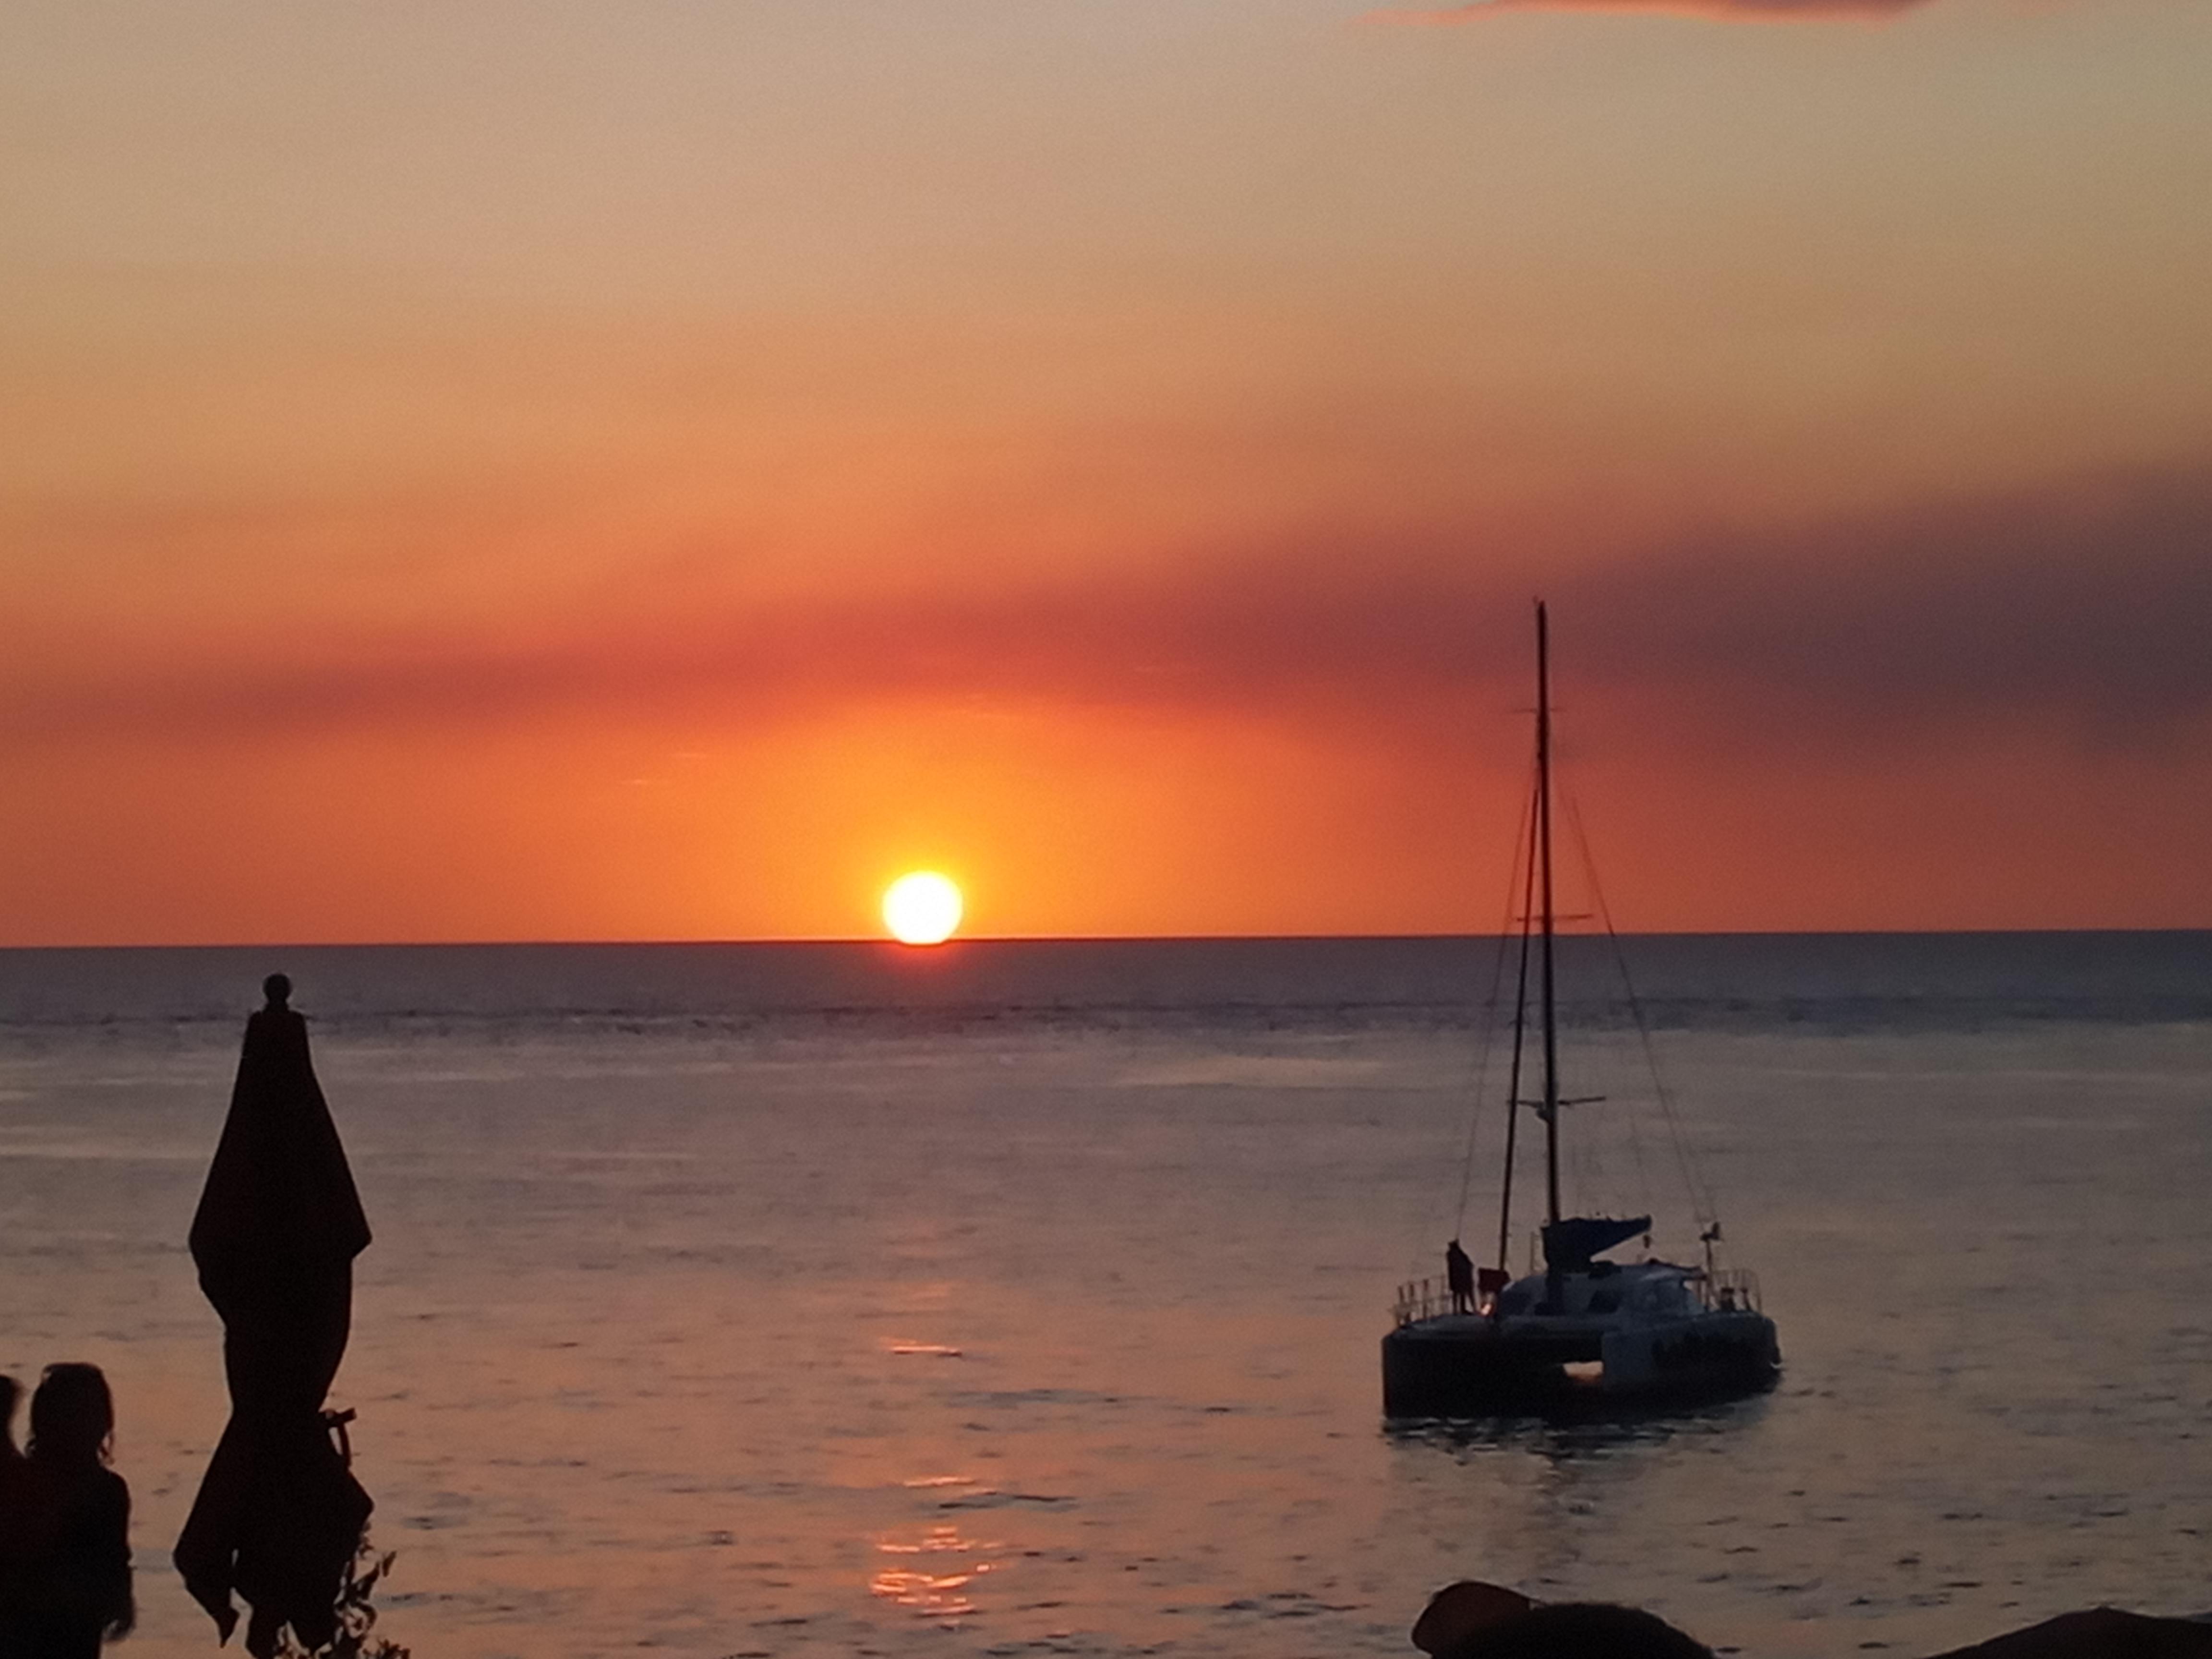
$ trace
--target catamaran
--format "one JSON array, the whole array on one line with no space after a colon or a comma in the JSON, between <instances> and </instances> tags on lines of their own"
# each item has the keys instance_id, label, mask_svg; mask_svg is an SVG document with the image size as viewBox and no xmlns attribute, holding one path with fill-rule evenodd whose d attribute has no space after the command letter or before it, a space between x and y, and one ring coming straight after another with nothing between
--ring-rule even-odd
<instances>
[{"instance_id":1,"label":"catamaran","mask_svg":"<svg viewBox=\"0 0 2212 1659\"><path fill-rule=\"evenodd\" d=\"M1703 1262L1692 1266L1657 1260L1616 1262L1607 1254L1651 1231L1651 1218L1568 1215L1561 1204L1560 1110L1583 1102L1563 1095L1558 1030L1548 628L1544 605L1536 606L1535 763L1522 890L1520 951L1496 1265L1475 1271L1454 1243L1453 1284L1425 1279L1401 1285L1382 1351L1385 1414L1394 1418L1442 1418L1538 1413L1578 1405L1689 1403L1725 1399L1772 1385L1780 1364L1775 1323L1763 1313L1755 1277L1714 1264L1718 1221L1702 1228ZM1512 1176L1522 1109L1532 1109L1544 1131L1546 1187L1540 1268L1516 1279L1510 1273ZM1532 976L1540 1087L1534 1099L1521 1100L1530 1024Z\"/></svg>"}]
</instances>

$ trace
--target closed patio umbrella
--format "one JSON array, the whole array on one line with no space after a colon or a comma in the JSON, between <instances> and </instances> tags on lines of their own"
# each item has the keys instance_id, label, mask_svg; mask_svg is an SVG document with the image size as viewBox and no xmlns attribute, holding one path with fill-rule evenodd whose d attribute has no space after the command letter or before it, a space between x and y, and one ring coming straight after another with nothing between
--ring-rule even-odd
<instances>
[{"instance_id":1,"label":"closed patio umbrella","mask_svg":"<svg viewBox=\"0 0 2212 1659\"><path fill-rule=\"evenodd\" d=\"M249 1018L230 1108L188 1237L202 1288L224 1323L224 1363L233 1410L173 1555L189 1590L210 1613L226 1642L237 1620L233 1592L251 1604L246 1649L267 1659L286 1625L309 1651L326 1645L335 1634L337 1599L373 1504L351 1473L322 1406L345 1349L350 1318L352 1261L371 1238L346 1158L311 1063L305 1019L288 1006L290 981L276 974L264 983L268 1004Z\"/></svg>"}]
</instances>

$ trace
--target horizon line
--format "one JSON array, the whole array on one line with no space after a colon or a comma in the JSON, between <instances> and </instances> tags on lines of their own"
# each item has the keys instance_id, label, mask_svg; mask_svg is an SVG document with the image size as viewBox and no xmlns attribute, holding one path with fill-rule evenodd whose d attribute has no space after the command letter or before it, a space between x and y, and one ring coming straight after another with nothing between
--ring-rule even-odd
<instances>
[{"instance_id":1,"label":"horizon line","mask_svg":"<svg viewBox=\"0 0 2212 1659\"><path fill-rule=\"evenodd\" d=\"M175 941L0 943L0 953L121 951L236 951L577 949L665 949L840 945L877 946L920 957L955 953L963 945L1048 945L1412 943L1427 941L1489 941L1519 936L1511 931L1331 933L1019 934L961 935L936 945L910 945L886 935L780 935L755 937L535 938L452 939L211 940ZM1620 930L1622 939L1879 938L2022 938L2127 935L2160 936L2212 933L2212 926L2177 926L1670 929ZM1559 933L1562 939L1604 939L1601 929Z\"/></svg>"}]
</instances>

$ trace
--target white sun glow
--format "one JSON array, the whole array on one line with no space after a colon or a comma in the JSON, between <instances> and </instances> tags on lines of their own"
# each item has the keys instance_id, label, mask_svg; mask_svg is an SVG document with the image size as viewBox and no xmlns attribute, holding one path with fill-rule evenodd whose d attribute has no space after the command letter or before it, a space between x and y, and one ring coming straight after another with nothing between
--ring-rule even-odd
<instances>
[{"instance_id":1,"label":"white sun glow","mask_svg":"<svg viewBox=\"0 0 2212 1659\"><path fill-rule=\"evenodd\" d=\"M958 888L946 877L933 872L915 872L899 878L884 893L881 908L887 929L901 943L915 945L937 945L950 938L960 922L963 905Z\"/></svg>"}]
</instances>

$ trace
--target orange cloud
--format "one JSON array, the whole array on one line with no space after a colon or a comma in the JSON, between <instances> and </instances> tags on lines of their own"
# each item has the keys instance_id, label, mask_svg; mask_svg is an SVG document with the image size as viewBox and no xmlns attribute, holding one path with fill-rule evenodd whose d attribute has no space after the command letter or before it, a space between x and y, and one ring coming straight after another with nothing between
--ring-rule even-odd
<instances>
[{"instance_id":1,"label":"orange cloud","mask_svg":"<svg viewBox=\"0 0 2212 1659\"><path fill-rule=\"evenodd\" d=\"M1668 15L1727 21L1774 23L1837 21L1884 21L1927 3L1929 0L1478 0L1477 3L1437 9L1393 9L1370 14L1372 21L1413 25L1455 25L1476 21L1487 15L1510 11L1565 10L1632 15Z\"/></svg>"},{"instance_id":2,"label":"orange cloud","mask_svg":"<svg viewBox=\"0 0 2212 1659\"><path fill-rule=\"evenodd\" d=\"M0 744L15 787L0 803L0 940L763 937L871 933L882 882L921 863L963 877L979 933L1414 932L1492 927L1525 753L1529 597L1553 599L1566 765L1632 927L2197 926L2212 915L2212 872L2195 850L2212 807L2212 659L2201 646L2212 607L2212 465L1922 505L1777 532L1674 539L1603 565L1499 564L1476 522L1271 539L1242 551L1042 582L732 594L667 566L630 573L653 610L580 603L495 628L449 617L352 632L262 605L219 634L191 618L125 652L42 635L0 660Z\"/></svg>"}]
</instances>

